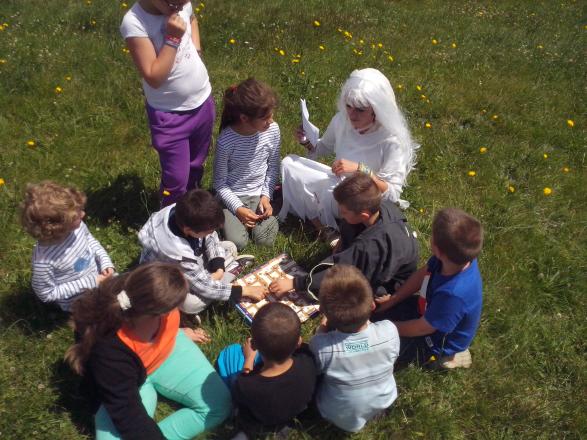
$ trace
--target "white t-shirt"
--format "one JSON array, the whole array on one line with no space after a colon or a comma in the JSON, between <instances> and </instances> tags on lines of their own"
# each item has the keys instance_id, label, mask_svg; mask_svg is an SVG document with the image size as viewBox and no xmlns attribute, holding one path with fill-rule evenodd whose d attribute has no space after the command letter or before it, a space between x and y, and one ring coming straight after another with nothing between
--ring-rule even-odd
<instances>
[{"instance_id":1,"label":"white t-shirt","mask_svg":"<svg viewBox=\"0 0 587 440\"><path fill-rule=\"evenodd\" d=\"M324 375L316 396L318 409L323 417L346 431L356 432L363 428L367 421L392 404L397 397L397 389L393 374L393 366L399 354L400 340L396 326L390 321L386 320L374 323L370 323L366 329L360 332L350 334L337 331L316 334L311 340L309 344L316 361L318 369Z\"/></svg>"},{"instance_id":2,"label":"white t-shirt","mask_svg":"<svg viewBox=\"0 0 587 440\"><path fill-rule=\"evenodd\" d=\"M167 111L185 111L197 108L206 100L211 93L211 87L206 67L199 56L191 38L192 33L190 23L190 17L193 12L192 5L188 2L179 13L180 17L186 22L186 29L177 52L174 64L166 81L157 89L153 88L143 79L143 87L146 98L150 106L158 110ZM125 15L120 27L120 31L124 39L135 37L145 37L150 39L158 55L163 46L166 29L167 16L147 13L137 1Z\"/></svg>"}]
</instances>

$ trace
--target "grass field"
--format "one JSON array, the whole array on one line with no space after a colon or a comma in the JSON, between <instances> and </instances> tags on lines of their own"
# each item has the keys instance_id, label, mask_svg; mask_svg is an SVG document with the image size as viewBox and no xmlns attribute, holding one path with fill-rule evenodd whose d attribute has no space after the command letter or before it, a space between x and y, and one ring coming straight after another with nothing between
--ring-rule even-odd
<instances>
[{"instance_id":1,"label":"grass field","mask_svg":"<svg viewBox=\"0 0 587 440\"><path fill-rule=\"evenodd\" d=\"M377 67L389 76L413 134L420 144L417 167L404 194L412 206L405 212L421 239L422 262L427 255L431 218L439 207L458 206L480 218L486 229L486 246L479 262L485 282L483 321L472 347L473 369L441 375L411 367L396 374L400 395L392 410L352 439L480 438L575 439L587 437L587 365L585 361L586 307L586 90L587 4L583 1L412 2L327 0L253 2L245 0L197 3L205 55L218 107L224 87L253 75L273 85L282 100L276 118L282 128L282 153L303 153L290 134L299 123L298 98L306 97L314 124L324 129L335 111L335 99L343 81L354 68ZM140 81L117 29L128 4L104 0L4 0L0 1L0 371L0 439L76 439L92 437L91 417L77 391L78 379L62 364L63 353L73 339L64 314L36 301L30 287L30 260L33 241L19 228L17 210L26 183L49 179L78 186L89 195L87 223L122 272L136 261L139 249L135 233L157 206L158 160L151 147L143 105ZM328 252L292 219L285 225L273 249L247 248L261 261L285 250L306 266ZM244 340L248 328L229 305L219 305L204 315L204 325L215 340L203 349L212 360L226 343ZM307 417L290 438L338 439L345 434L315 417ZM202 438L229 438L229 424ZM210 187L212 152L209 158L204 184ZM163 403L159 415L171 409ZM308 337L313 323L303 329Z\"/></svg>"}]
</instances>

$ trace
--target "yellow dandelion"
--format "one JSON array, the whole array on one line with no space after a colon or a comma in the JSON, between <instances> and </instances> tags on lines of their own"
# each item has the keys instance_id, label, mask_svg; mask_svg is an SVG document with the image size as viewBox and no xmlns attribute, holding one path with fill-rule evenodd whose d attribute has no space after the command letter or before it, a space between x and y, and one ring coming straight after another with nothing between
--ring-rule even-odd
<instances>
[{"instance_id":1,"label":"yellow dandelion","mask_svg":"<svg viewBox=\"0 0 587 440\"><path fill-rule=\"evenodd\" d=\"M547 187L546 186L543 190L543 194L546 196L547 196L551 195L553 191L552 190L551 188Z\"/></svg>"},{"instance_id":2,"label":"yellow dandelion","mask_svg":"<svg viewBox=\"0 0 587 440\"><path fill-rule=\"evenodd\" d=\"M377 45L378 48L383 48L383 45L380 41Z\"/></svg>"},{"instance_id":3,"label":"yellow dandelion","mask_svg":"<svg viewBox=\"0 0 587 440\"><path fill-rule=\"evenodd\" d=\"M127 3L123 2L122 4L121 2L121 8L125 9L129 8L128 7Z\"/></svg>"},{"instance_id":4,"label":"yellow dandelion","mask_svg":"<svg viewBox=\"0 0 587 440\"><path fill-rule=\"evenodd\" d=\"M4 31L4 29L3 25L0 24L0 31Z\"/></svg>"},{"instance_id":5,"label":"yellow dandelion","mask_svg":"<svg viewBox=\"0 0 587 440\"><path fill-rule=\"evenodd\" d=\"M63 92L63 91L62 87L58 86L56 86L54 90L56 94L57 93L58 94Z\"/></svg>"},{"instance_id":6,"label":"yellow dandelion","mask_svg":"<svg viewBox=\"0 0 587 440\"><path fill-rule=\"evenodd\" d=\"M422 86L420 85L416 85L416 89L419 91L423 90L422 89Z\"/></svg>"},{"instance_id":7,"label":"yellow dandelion","mask_svg":"<svg viewBox=\"0 0 587 440\"><path fill-rule=\"evenodd\" d=\"M69 75L68 75L63 78L67 81L71 81L72 77Z\"/></svg>"},{"instance_id":8,"label":"yellow dandelion","mask_svg":"<svg viewBox=\"0 0 587 440\"><path fill-rule=\"evenodd\" d=\"M5 28L8 28L9 26L9 24L5 22L2 24Z\"/></svg>"},{"instance_id":9,"label":"yellow dandelion","mask_svg":"<svg viewBox=\"0 0 587 440\"><path fill-rule=\"evenodd\" d=\"M199 13L200 12L200 8L198 7L197 7L194 9L196 13Z\"/></svg>"},{"instance_id":10,"label":"yellow dandelion","mask_svg":"<svg viewBox=\"0 0 587 440\"><path fill-rule=\"evenodd\" d=\"M344 31L344 36L349 39L352 39L352 33L351 33L348 31Z\"/></svg>"},{"instance_id":11,"label":"yellow dandelion","mask_svg":"<svg viewBox=\"0 0 587 440\"><path fill-rule=\"evenodd\" d=\"M340 28L337 28L337 30L340 34L341 33L344 31Z\"/></svg>"},{"instance_id":12,"label":"yellow dandelion","mask_svg":"<svg viewBox=\"0 0 587 440\"><path fill-rule=\"evenodd\" d=\"M483 146L479 148L479 150L480 154L484 154L487 153L488 150L487 147L485 147Z\"/></svg>"},{"instance_id":13,"label":"yellow dandelion","mask_svg":"<svg viewBox=\"0 0 587 440\"><path fill-rule=\"evenodd\" d=\"M403 89L403 85L401 84L397 84L396 88L399 90Z\"/></svg>"},{"instance_id":14,"label":"yellow dandelion","mask_svg":"<svg viewBox=\"0 0 587 440\"><path fill-rule=\"evenodd\" d=\"M541 50L544 48L543 45L539 44L538 46L537 44L537 48Z\"/></svg>"},{"instance_id":15,"label":"yellow dandelion","mask_svg":"<svg viewBox=\"0 0 587 440\"><path fill-rule=\"evenodd\" d=\"M513 185L509 185L508 188L508 192L510 193L514 193L515 191L515 187Z\"/></svg>"},{"instance_id":16,"label":"yellow dandelion","mask_svg":"<svg viewBox=\"0 0 587 440\"><path fill-rule=\"evenodd\" d=\"M323 51L325 50L325 46L323 45L319 45L319 49Z\"/></svg>"},{"instance_id":17,"label":"yellow dandelion","mask_svg":"<svg viewBox=\"0 0 587 440\"><path fill-rule=\"evenodd\" d=\"M300 59L298 58L294 58L290 61L293 63L299 63L300 61Z\"/></svg>"},{"instance_id":18,"label":"yellow dandelion","mask_svg":"<svg viewBox=\"0 0 587 440\"><path fill-rule=\"evenodd\" d=\"M548 157L549 157L547 153L543 153L543 157L544 159L548 159Z\"/></svg>"},{"instance_id":19,"label":"yellow dandelion","mask_svg":"<svg viewBox=\"0 0 587 440\"><path fill-rule=\"evenodd\" d=\"M316 27L320 27L321 25L320 21L316 20L313 21L313 26Z\"/></svg>"},{"instance_id":20,"label":"yellow dandelion","mask_svg":"<svg viewBox=\"0 0 587 440\"><path fill-rule=\"evenodd\" d=\"M365 42L363 39L360 39L359 42L359 44L363 45ZM371 46L374 47L374 45Z\"/></svg>"},{"instance_id":21,"label":"yellow dandelion","mask_svg":"<svg viewBox=\"0 0 587 440\"><path fill-rule=\"evenodd\" d=\"M232 45L236 44L236 40L233 38L231 38L228 40L229 44L233 44Z\"/></svg>"},{"instance_id":22,"label":"yellow dandelion","mask_svg":"<svg viewBox=\"0 0 587 440\"><path fill-rule=\"evenodd\" d=\"M573 120L569 119L565 122L567 122L568 127L573 128L575 124Z\"/></svg>"},{"instance_id":23,"label":"yellow dandelion","mask_svg":"<svg viewBox=\"0 0 587 440\"><path fill-rule=\"evenodd\" d=\"M425 211L424 208L419 208L419 211L422 215Z\"/></svg>"},{"instance_id":24,"label":"yellow dandelion","mask_svg":"<svg viewBox=\"0 0 587 440\"><path fill-rule=\"evenodd\" d=\"M279 55L284 56L285 56L286 52L282 49L281 49L278 51Z\"/></svg>"},{"instance_id":25,"label":"yellow dandelion","mask_svg":"<svg viewBox=\"0 0 587 440\"><path fill-rule=\"evenodd\" d=\"M205 8L205 4L202 2L200 4L199 2L199 6L202 8Z\"/></svg>"},{"instance_id":26,"label":"yellow dandelion","mask_svg":"<svg viewBox=\"0 0 587 440\"><path fill-rule=\"evenodd\" d=\"M472 170L468 171L467 175L470 177L472 177L476 176L476 171Z\"/></svg>"},{"instance_id":27,"label":"yellow dandelion","mask_svg":"<svg viewBox=\"0 0 587 440\"><path fill-rule=\"evenodd\" d=\"M5 184L5 180L2 178L0 178L0 186L6 185Z\"/></svg>"},{"instance_id":28,"label":"yellow dandelion","mask_svg":"<svg viewBox=\"0 0 587 440\"><path fill-rule=\"evenodd\" d=\"M562 169L564 173L568 173L570 172L570 168L568 167L563 167L563 169Z\"/></svg>"},{"instance_id":29,"label":"yellow dandelion","mask_svg":"<svg viewBox=\"0 0 587 440\"><path fill-rule=\"evenodd\" d=\"M6 60L4 59L0 59L0 64L5 64L6 62Z\"/></svg>"},{"instance_id":30,"label":"yellow dandelion","mask_svg":"<svg viewBox=\"0 0 587 440\"><path fill-rule=\"evenodd\" d=\"M491 118L493 118L491 119L495 121L498 120L499 116L497 114L494 114L494 116L493 114Z\"/></svg>"},{"instance_id":31,"label":"yellow dandelion","mask_svg":"<svg viewBox=\"0 0 587 440\"><path fill-rule=\"evenodd\" d=\"M457 48L457 43L453 42L451 45L451 46L453 49Z\"/></svg>"},{"instance_id":32,"label":"yellow dandelion","mask_svg":"<svg viewBox=\"0 0 587 440\"><path fill-rule=\"evenodd\" d=\"M388 55L387 57L390 62L393 62L394 60L393 56L392 55Z\"/></svg>"},{"instance_id":33,"label":"yellow dandelion","mask_svg":"<svg viewBox=\"0 0 587 440\"><path fill-rule=\"evenodd\" d=\"M436 357L433 355L428 359L432 362L436 361Z\"/></svg>"},{"instance_id":34,"label":"yellow dandelion","mask_svg":"<svg viewBox=\"0 0 587 440\"><path fill-rule=\"evenodd\" d=\"M169 196L171 193L167 190L163 190L162 194L165 196Z\"/></svg>"},{"instance_id":35,"label":"yellow dandelion","mask_svg":"<svg viewBox=\"0 0 587 440\"><path fill-rule=\"evenodd\" d=\"M128 54L130 52L128 48L124 47L123 46L122 51L123 53Z\"/></svg>"},{"instance_id":36,"label":"yellow dandelion","mask_svg":"<svg viewBox=\"0 0 587 440\"><path fill-rule=\"evenodd\" d=\"M487 112L487 110L486 109L482 109L481 112L482 114L486 114Z\"/></svg>"},{"instance_id":37,"label":"yellow dandelion","mask_svg":"<svg viewBox=\"0 0 587 440\"><path fill-rule=\"evenodd\" d=\"M96 25L96 20L91 20L91 25L94 26Z\"/></svg>"},{"instance_id":38,"label":"yellow dandelion","mask_svg":"<svg viewBox=\"0 0 587 440\"><path fill-rule=\"evenodd\" d=\"M301 71L300 74L300 75L304 76L305 75L305 71Z\"/></svg>"},{"instance_id":39,"label":"yellow dandelion","mask_svg":"<svg viewBox=\"0 0 587 440\"><path fill-rule=\"evenodd\" d=\"M431 123L427 122L425 124L425 128L431 129L430 128L432 127Z\"/></svg>"},{"instance_id":40,"label":"yellow dandelion","mask_svg":"<svg viewBox=\"0 0 587 440\"><path fill-rule=\"evenodd\" d=\"M36 146L36 144L35 140L30 140L26 142L26 145L31 148Z\"/></svg>"},{"instance_id":41,"label":"yellow dandelion","mask_svg":"<svg viewBox=\"0 0 587 440\"><path fill-rule=\"evenodd\" d=\"M426 95L422 94L421 93L420 97L422 100L426 100L427 99Z\"/></svg>"},{"instance_id":42,"label":"yellow dandelion","mask_svg":"<svg viewBox=\"0 0 587 440\"><path fill-rule=\"evenodd\" d=\"M91 5L92 3L92 1L90 0L86 0L86 5Z\"/></svg>"},{"instance_id":43,"label":"yellow dandelion","mask_svg":"<svg viewBox=\"0 0 587 440\"><path fill-rule=\"evenodd\" d=\"M437 45L438 43L439 42L435 39L432 39L431 41L433 45Z\"/></svg>"}]
</instances>

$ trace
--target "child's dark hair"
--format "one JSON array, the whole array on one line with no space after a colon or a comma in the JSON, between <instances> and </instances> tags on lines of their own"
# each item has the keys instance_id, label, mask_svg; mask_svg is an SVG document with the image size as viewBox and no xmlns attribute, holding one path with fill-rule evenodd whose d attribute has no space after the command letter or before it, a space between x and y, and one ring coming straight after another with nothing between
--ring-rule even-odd
<instances>
[{"instance_id":1,"label":"child's dark hair","mask_svg":"<svg viewBox=\"0 0 587 440\"><path fill-rule=\"evenodd\" d=\"M345 333L353 333L358 331L368 320L372 312L373 294L370 284L362 273L356 267L342 264L337 264L327 270L320 287L319 299L321 312L327 317L329 326Z\"/></svg>"},{"instance_id":2,"label":"child's dark hair","mask_svg":"<svg viewBox=\"0 0 587 440\"><path fill-rule=\"evenodd\" d=\"M224 214L221 206L215 197L207 191L200 189L192 189L180 197L175 206L175 218L178 228L189 227L194 233L215 230L223 226L224 222Z\"/></svg>"},{"instance_id":3,"label":"child's dark hair","mask_svg":"<svg viewBox=\"0 0 587 440\"><path fill-rule=\"evenodd\" d=\"M249 78L237 85L233 85L226 89L223 99L223 111L220 126L220 131L229 126L239 121L241 114L253 119L266 118L278 104L277 96L270 86L263 82L253 78Z\"/></svg>"},{"instance_id":4,"label":"child's dark hair","mask_svg":"<svg viewBox=\"0 0 587 440\"><path fill-rule=\"evenodd\" d=\"M379 211L381 202L381 193L377 186L371 177L364 173L358 173L344 180L334 188L333 195L338 204L344 205L346 208L355 213L367 212L373 214Z\"/></svg>"},{"instance_id":5,"label":"child's dark hair","mask_svg":"<svg viewBox=\"0 0 587 440\"><path fill-rule=\"evenodd\" d=\"M481 224L476 218L457 208L444 208L435 215L432 226L432 237L434 245L452 262L456 264L465 264L475 259L481 251L483 244L483 229Z\"/></svg>"},{"instance_id":6,"label":"child's dark hair","mask_svg":"<svg viewBox=\"0 0 587 440\"><path fill-rule=\"evenodd\" d=\"M172 264L155 262L139 266L131 272L106 279L96 288L88 291L73 303L72 312L72 319L76 333L79 335L79 341L67 350L65 359L78 374L83 374L85 364L98 338L107 336L117 331L124 322L136 317L148 315L159 315L169 312L183 303L188 292L188 285L179 266ZM124 299L118 299L122 291L128 299L128 303L124 303Z\"/></svg>"},{"instance_id":7,"label":"child's dark hair","mask_svg":"<svg viewBox=\"0 0 587 440\"><path fill-rule=\"evenodd\" d=\"M72 229L73 224L79 219L80 211L84 209L86 198L85 194L72 187L62 186L54 182L46 180L36 184L27 184L24 201L20 204L21 212L21 222L24 228L30 235L39 240L56 240L66 236Z\"/></svg>"},{"instance_id":8,"label":"child's dark hair","mask_svg":"<svg viewBox=\"0 0 587 440\"><path fill-rule=\"evenodd\" d=\"M260 309L255 316L252 325L251 333L254 344L263 357L278 362L283 362L296 350L299 341L301 329L301 324L298 316L291 308L284 304L277 302L267 304Z\"/></svg>"}]
</instances>

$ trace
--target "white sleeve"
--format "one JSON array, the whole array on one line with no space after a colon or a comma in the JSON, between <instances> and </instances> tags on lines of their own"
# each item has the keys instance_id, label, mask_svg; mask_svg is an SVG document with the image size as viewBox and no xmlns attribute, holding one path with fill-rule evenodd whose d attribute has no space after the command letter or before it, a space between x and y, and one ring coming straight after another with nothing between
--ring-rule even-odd
<instances>
[{"instance_id":1,"label":"white sleeve","mask_svg":"<svg viewBox=\"0 0 587 440\"><path fill-rule=\"evenodd\" d=\"M144 37L149 38L148 34L142 23L135 14L131 8L125 15L120 26L120 32L122 36L125 40L132 37Z\"/></svg>"},{"instance_id":2,"label":"white sleeve","mask_svg":"<svg viewBox=\"0 0 587 440\"><path fill-rule=\"evenodd\" d=\"M332 119L323 135L319 140L317 144L314 149L308 155L309 158L313 159L334 153L336 144L336 135L338 120L340 117L338 112Z\"/></svg>"},{"instance_id":3,"label":"white sleeve","mask_svg":"<svg viewBox=\"0 0 587 440\"><path fill-rule=\"evenodd\" d=\"M382 196L386 199L396 202L399 200L408 175L408 158L406 154L401 151L399 145L392 139L387 140L382 147L383 153L381 168L375 172L376 176L387 183L388 187Z\"/></svg>"}]
</instances>

